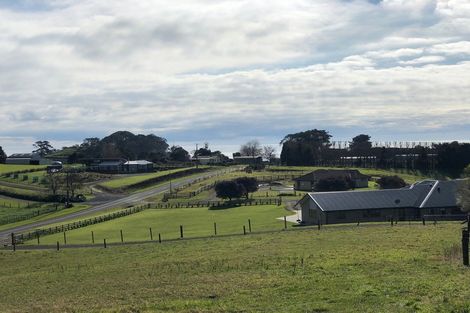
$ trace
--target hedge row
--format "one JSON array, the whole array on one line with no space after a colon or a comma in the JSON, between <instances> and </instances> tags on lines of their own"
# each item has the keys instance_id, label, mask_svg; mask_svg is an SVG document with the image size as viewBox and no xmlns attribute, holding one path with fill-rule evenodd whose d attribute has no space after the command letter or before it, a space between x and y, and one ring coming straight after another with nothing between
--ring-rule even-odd
<instances>
[{"instance_id":1,"label":"hedge row","mask_svg":"<svg viewBox=\"0 0 470 313\"><path fill-rule=\"evenodd\" d=\"M23 200L41 202L55 202L59 200L59 196L47 195L46 196L37 194L22 194L0 188L0 195Z\"/></svg>"}]
</instances>

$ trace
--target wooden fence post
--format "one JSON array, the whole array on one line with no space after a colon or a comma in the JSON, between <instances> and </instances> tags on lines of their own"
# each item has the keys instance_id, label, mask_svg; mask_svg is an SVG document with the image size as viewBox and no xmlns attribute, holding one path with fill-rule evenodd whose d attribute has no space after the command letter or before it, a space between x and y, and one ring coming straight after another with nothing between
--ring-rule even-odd
<instances>
[{"instance_id":1,"label":"wooden fence post","mask_svg":"<svg viewBox=\"0 0 470 313\"><path fill-rule=\"evenodd\" d=\"M287 220L285 215L284 218L284 229L287 229Z\"/></svg>"},{"instance_id":2,"label":"wooden fence post","mask_svg":"<svg viewBox=\"0 0 470 313\"><path fill-rule=\"evenodd\" d=\"M150 235L150 240L153 241L153 234L151 226L149 229Z\"/></svg>"},{"instance_id":3,"label":"wooden fence post","mask_svg":"<svg viewBox=\"0 0 470 313\"><path fill-rule=\"evenodd\" d=\"M251 221L249 218L248 220L249 232L251 233L252 232Z\"/></svg>"},{"instance_id":4,"label":"wooden fence post","mask_svg":"<svg viewBox=\"0 0 470 313\"><path fill-rule=\"evenodd\" d=\"M106 239L104 239L103 242L104 248L107 248Z\"/></svg>"},{"instance_id":5,"label":"wooden fence post","mask_svg":"<svg viewBox=\"0 0 470 313\"><path fill-rule=\"evenodd\" d=\"M58 252L60 249L59 241L56 242L56 248Z\"/></svg>"},{"instance_id":6,"label":"wooden fence post","mask_svg":"<svg viewBox=\"0 0 470 313\"><path fill-rule=\"evenodd\" d=\"M91 231L92 243L93 245L95 242L94 237L94 233L95 232Z\"/></svg>"},{"instance_id":7,"label":"wooden fence post","mask_svg":"<svg viewBox=\"0 0 470 313\"><path fill-rule=\"evenodd\" d=\"M469 230L465 229L463 230L462 231L462 247L463 265L465 266L469 266Z\"/></svg>"},{"instance_id":8,"label":"wooden fence post","mask_svg":"<svg viewBox=\"0 0 470 313\"><path fill-rule=\"evenodd\" d=\"M183 225L180 225L180 238L183 239L184 238L183 229Z\"/></svg>"},{"instance_id":9,"label":"wooden fence post","mask_svg":"<svg viewBox=\"0 0 470 313\"><path fill-rule=\"evenodd\" d=\"M160 232L158 238L159 236L159 243L162 243L161 233Z\"/></svg>"},{"instance_id":10,"label":"wooden fence post","mask_svg":"<svg viewBox=\"0 0 470 313\"><path fill-rule=\"evenodd\" d=\"M39 246L40 242L40 235L38 231L37 233L37 243Z\"/></svg>"},{"instance_id":11,"label":"wooden fence post","mask_svg":"<svg viewBox=\"0 0 470 313\"><path fill-rule=\"evenodd\" d=\"M68 244L67 243L66 234L65 230L63 234L64 241L64 245Z\"/></svg>"},{"instance_id":12,"label":"wooden fence post","mask_svg":"<svg viewBox=\"0 0 470 313\"><path fill-rule=\"evenodd\" d=\"M215 221L214 223L214 234L216 237L217 233L217 225Z\"/></svg>"},{"instance_id":13,"label":"wooden fence post","mask_svg":"<svg viewBox=\"0 0 470 313\"><path fill-rule=\"evenodd\" d=\"M246 229L244 224L243 227L243 234L246 235Z\"/></svg>"},{"instance_id":14,"label":"wooden fence post","mask_svg":"<svg viewBox=\"0 0 470 313\"><path fill-rule=\"evenodd\" d=\"M121 243L125 242L123 240L123 234L122 230L120 230L120 233Z\"/></svg>"},{"instance_id":15,"label":"wooden fence post","mask_svg":"<svg viewBox=\"0 0 470 313\"><path fill-rule=\"evenodd\" d=\"M425 218L423 215L422 219L422 223L424 227L426 224Z\"/></svg>"}]
</instances>

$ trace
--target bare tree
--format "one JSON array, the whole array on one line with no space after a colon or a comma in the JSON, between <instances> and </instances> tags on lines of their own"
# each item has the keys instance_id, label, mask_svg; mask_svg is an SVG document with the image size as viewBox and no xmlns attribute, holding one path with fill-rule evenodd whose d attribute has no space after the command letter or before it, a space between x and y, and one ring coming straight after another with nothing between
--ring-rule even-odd
<instances>
[{"instance_id":1,"label":"bare tree","mask_svg":"<svg viewBox=\"0 0 470 313\"><path fill-rule=\"evenodd\" d=\"M264 159L269 160L267 161L272 161L276 156L276 148L275 148L272 146L264 146L263 149L262 155Z\"/></svg>"},{"instance_id":2,"label":"bare tree","mask_svg":"<svg viewBox=\"0 0 470 313\"><path fill-rule=\"evenodd\" d=\"M262 153L262 149L260 144L258 140L252 140L248 142L240 147L240 151L241 155L246 156L250 156L254 158L254 157L258 156Z\"/></svg>"},{"instance_id":3,"label":"bare tree","mask_svg":"<svg viewBox=\"0 0 470 313\"><path fill-rule=\"evenodd\" d=\"M54 196L56 196L60 187L61 183L60 175L58 173L50 172L46 174L47 183L50 193Z\"/></svg>"}]
</instances>

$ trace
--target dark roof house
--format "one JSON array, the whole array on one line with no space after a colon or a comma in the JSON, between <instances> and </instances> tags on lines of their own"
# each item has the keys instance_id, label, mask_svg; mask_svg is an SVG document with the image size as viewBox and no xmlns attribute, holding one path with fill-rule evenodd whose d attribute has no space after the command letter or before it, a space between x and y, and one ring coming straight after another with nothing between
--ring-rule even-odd
<instances>
[{"instance_id":1,"label":"dark roof house","mask_svg":"<svg viewBox=\"0 0 470 313\"><path fill-rule=\"evenodd\" d=\"M368 187L368 182L370 177L361 173L357 170L340 170L320 169L304 175L295 179L294 178L295 184L294 189L302 191L313 191L316 183L320 180L324 179L337 178L343 178L351 181L354 188L364 188Z\"/></svg>"},{"instance_id":2,"label":"dark roof house","mask_svg":"<svg viewBox=\"0 0 470 313\"><path fill-rule=\"evenodd\" d=\"M323 192L307 194L298 204L302 211L302 222L309 224L320 224L343 223L365 221L382 221L392 217L396 219L420 219L423 215L440 214L457 214L461 213L457 205L456 194L459 182L458 180L448 181L426 180L402 189L394 189L367 191Z\"/></svg>"}]
</instances>

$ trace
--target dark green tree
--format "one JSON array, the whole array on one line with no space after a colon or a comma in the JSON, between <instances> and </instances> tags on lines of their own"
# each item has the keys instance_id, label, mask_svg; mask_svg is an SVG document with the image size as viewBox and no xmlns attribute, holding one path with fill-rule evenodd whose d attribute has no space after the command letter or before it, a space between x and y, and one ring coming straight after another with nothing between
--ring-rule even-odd
<instances>
[{"instance_id":1,"label":"dark green tree","mask_svg":"<svg viewBox=\"0 0 470 313\"><path fill-rule=\"evenodd\" d=\"M190 156L188 152L186 150L179 146L172 146L169 150L169 158L171 161L182 162L188 162L190 158Z\"/></svg>"},{"instance_id":2,"label":"dark green tree","mask_svg":"<svg viewBox=\"0 0 470 313\"><path fill-rule=\"evenodd\" d=\"M470 143L459 143L455 141L451 143L446 143L435 145L434 148L437 153L437 169L441 174L450 176L452 178L456 178L460 177L465 167L470 164Z\"/></svg>"},{"instance_id":3,"label":"dark green tree","mask_svg":"<svg viewBox=\"0 0 470 313\"><path fill-rule=\"evenodd\" d=\"M257 179L253 177L240 177L234 180L238 184L242 185L245 192L244 196L245 196L247 200L249 197L249 193L251 193L256 192L259 188L259 184Z\"/></svg>"},{"instance_id":4,"label":"dark green tree","mask_svg":"<svg viewBox=\"0 0 470 313\"><path fill-rule=\"evenodd\" d=\"M331 135L326 130L320 130L315 129L307 131L287 135L280 143L282 144L281 159L281 163L288 165L313 165L323 160L327 157L330 144Z\"/></svg>"},{"instance_id":5,"label":"dark green tree","mask_svg":"<svg viewBox=\"0 0 470 313\"><path fill-rule=\"evenodd\" d=\"M244 194L245 196L246 192L243 186L239 184L234 181L220 181L222 182L218 182L215 186L215 189L217 197L224 199L229 199L230 201L234 198L241 198Z\"/></svg>"},{"instance_id":6,"label":"dark green tree","mask_svg":"<svg viewBox=\"0 0 470 313\"><path fill-rule=\"evenodd\" d=\"M5 163L6 159L7 159L7 155L6 154L0 145L0 163Z\"/></svg>"},{"instance_id":7,"label":"dark green tree","mask_svg":"<svg viewBox=\"0 0 470 313\"><path fill-rule=\"evenodd\" d=\"M49 141L36 141L33 145L34 148L37 148L32 152L38 154L41 156L45 156L50 153L54 151L54 149L52 145L51 145Z\"/></svg>"},{"instance_id":8,"label":"dark green tree","mask_svg":"<svg viewBox=\"0 0 470 313\"><path fill-rule=\"evenodd\" d=\"M349 141L349 148L352 154L356 156L363 156L370 155L371 153L372 144L370 140L370 136L365 134L361 134L359 135L354 137L350 143Z\"/></svg>"}]
</instances>

